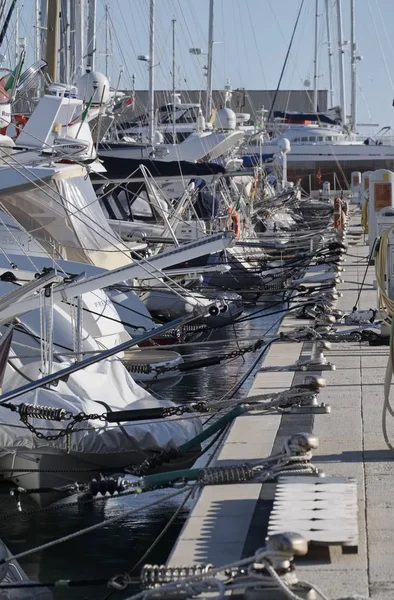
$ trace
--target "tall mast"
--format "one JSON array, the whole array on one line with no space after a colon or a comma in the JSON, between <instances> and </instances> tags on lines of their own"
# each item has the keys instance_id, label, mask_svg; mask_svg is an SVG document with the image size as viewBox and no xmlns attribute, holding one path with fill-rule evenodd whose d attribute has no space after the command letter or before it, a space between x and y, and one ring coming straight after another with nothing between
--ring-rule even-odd
<instances>
[{"instance_id":1,"label":"tall mast","mask_svg":"<svg viewBox=\"0 0 394 600\"><path fill-rule=\"evenodd\" d=\"M209 25L208 40L207 75L207 81L206 104L206 119L208 122L211 116L212 108L212 90L213 68L213 51L214 19L214 0L210 0L209 9Z\"/></svg>"},{"instance_id":2,"label":"tall mast","mask_svg":"<svg viewBox=\"0 0 394 600\"><path fill-rule=\"evenodd\" d=\"M18 6L16 9L15 31L15 54L14 59L15 61L15 65L17 65L19 60L19 21L20 9Z\"/></svg>"},{"instance_id":3,"label":"tall mast","mask_svg":"<svg viewBox=\"0 0 394 600\"><path fill-rule=\"evenodd\" d=\"M46 55L46 60L48 64L47 71L48 75L52 81L57 82L57 65L58 53L59 31L59 0L51 0L48 2L47 19L47 32Z\"/></svg>"},{"instance_id":4,"label":"tall mast","mask_svg":"<svg viewBox=\"0 0 394 600\"><path fill-rule=\"evenodd\" d=\"M70 0L70 29L69 33L70 37L69 46L69 75L70 79L69 83L72 83L74 78L76 66L76 54L75 50L76 42L76 6L75 0Z\"/></svg>"},{"instance_id":5,"label":"tall mast","mask_svg":"<svg viewBox=\"0 0 394 600\"><path fill-rule=\"evenodd\" d=\"M337 18L338 40L338 47L339 69L340 96L340 101L342 112L343 125L346 125L346 106L345 85L344 62L343 34L342 21L342 13L341 0L336 0L337 10Z\"/></svg>"},{"instance_id":6,"label":"tall mast","mask_svg":"<svg viewBox=\"0 0 394 600\"><path fill-rule=\"evenodd\" d=\"M107 78L109 77L108 72L109 74L109 58L110 54L109 49L109 7L107 2L106 1L105 8L105 74Z\"/></svg>"},{"instance_id":7,"label":"tall mast","mask_svg":"<svg viewBox=\"0 0 394 600\"><path fill-rule=\"evenodd\" d=\"M77 82L79 78L83 75L85 71L84 67L85 47L85 0L72 0L71 4L74 14L74 18L72 18L74 33L71 44L71 48L73 67L71 72L73 77L74 82Z\"/></svg>"},{"instance_id":8,"label":"tall mast","mask_svg":"<svg viewBox=\"0 0 394 600\"><path fill-rule=\"evenodd\" d=\"M325 0L326 21L327 31L327 38L328 56L329 78L329 84L330 106L333 107L334 105L334 98L333 75L333 67L332 58L333 56L331 38L331 29L329 7L329 0Z\"/></svg>"},{"instance_id":9,"label":"tall mast","mask_svg":"<svg viewBox=\"0 0 394 600\"><path fill-rule=\"evenodd\" d=\"M47 18L48 4L48 0L40 0L39 28L40 40L40 58L46 57L46 52L47 30Z\"/></svg>"},{"instance_id":10,"label":"tall mast","mask_svg":"<svg viewBox=\"0 0 394 600\"><path fill-rule=\"evenodd\" d=\"M88 28L87 58L86 70L90 72L95 70L96 43L96 18L97 0L89 0Z\"/></svg>"},{"instance_id":11,"label":"tall mast","mask_svg":"<svg viewBox=\"0 0 394 600\"><path fill-rule=\"evenodd\" d=\"M70 26L69 19L69 4L68 0L61 0L61 21L60 42L61 50L59 58L59 66L60 80L64 83L69 83L69 71L70 67L69 60L69 30ZM73 3L71 0L71 4Z\"/></svg>"},{"instance_id":12,"label":"tall mast","mask_svg":"<svg viewBox=\"0 0 394 600\"><path fill-rule=\"evenodd\" d=\"M357 121L357 109L356 88L357 80L356 67L357 55L356 53L357 49L356 45L355 24L355 0L351 0L351 127L352 131L356 131Z\"/></svg>"},{"instance_id":13,"label":"tall mast","mask_svg":"<svg viewBox=\"0 0 394 600\"><path fill-rule=\"evenodd\" d=\"M176 145L176 126L175 122L176 106L176 71L175 73L176 67L176 46L175 31L176 21L174 18L172 21L172 85L173 107L173 144Z\"/></svg>"},{"instance_id":14,"label":"tall mast","mask_svg":"<svg viewBox=\"0 0 394 600\"><path fill-rule=\"evenodd\" d=\"M40 23L40 0L35 0L35 38L34 51L35 61L38 61L41 57L41 44L40 42L41 38Z\"/></svg>"},{"instance_id":15,"label":"tall mast","mask_svg":"<svg viewBox=\"0 0 394 600\"><path fill-rule=\"evenodd\" d=\"M319 0L315 0L315 28L314 51L314 81L313 104L313 109L316 113L318 109L318 26L319 12L318 14L319 6Z\"/></svg>"},{"instance_id":16,"label":"tall mast","mask_svg":"<svg viewBox=\"0 0 394 600\"><path fill-rule=\"evenodd\" d=\"M149 38L149 95L148 102L149 124L149 140L153 145L155 129L155 116L154 93L154 78L155 44L155 0L150 0L150 12L149 19L150 17Z\"/></svg>"}]
</instances>

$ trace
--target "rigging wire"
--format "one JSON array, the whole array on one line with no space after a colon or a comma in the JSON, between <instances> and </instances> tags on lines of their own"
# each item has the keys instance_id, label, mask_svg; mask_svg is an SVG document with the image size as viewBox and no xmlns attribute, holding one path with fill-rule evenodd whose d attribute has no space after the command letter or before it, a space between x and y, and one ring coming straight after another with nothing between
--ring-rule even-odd
<instances>
[{"instance_id":1,"label":"rigging wire","mask_svg":"<svg viewBox=\"0 0 394 600\"><path fill-rule=\"evenodd\" d=\"M268 115L267 121L270 121L273 111L274 106L277 98L280 87L284 73L290 53L294 38L298 25L304 3L304 0L301 0L301 3L298 12L296 20L290 40L285 58L280 75L278 82L271 105Z\"/></svg>"}]
</instances>

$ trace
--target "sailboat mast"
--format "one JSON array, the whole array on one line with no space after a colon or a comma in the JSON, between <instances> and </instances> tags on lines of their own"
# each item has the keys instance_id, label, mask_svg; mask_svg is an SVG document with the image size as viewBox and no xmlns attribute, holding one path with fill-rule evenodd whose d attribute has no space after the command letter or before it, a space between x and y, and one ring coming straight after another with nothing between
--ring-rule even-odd
<instances>
[{"instance_id":1,"label":"sailboat mast","mask_svg":"<svg viewBox=\"0 0 394 600\"><path fill-rule=\"evenodd\" d=\"M210 0L209 9L209 21L208 44L207 71L207 81L206 104L206 120L209 121L212 111L212 91L213 69L213 51L214 19L214 0Z\"/></svg>"},{"instance_id":2,"label":"sailboat mast","mask_svg":"<svg viewBox=\"0 0 394 600\"><path fill-rule=\"evenodd\" d=\"M329 7L329 0L325 0L326 21L327 33L328 60L329 76L329 87L330 103L330 107L334 107L334 97L333 76L333 64L332 60L333 54L332 50L331 33L331 29Z\"/></svg>"},{"instance_id":3,"label":"sailboat mast","mask_svg":"<svg viewBox=\"0 0 394 600\"><path fill-rule=\"evenodd\" d=\"M89 0L88 28L87 60L86 70L90 72L95 70L95 62L96 40L96 18L97 0Z\"/></svg>"},{"instance_id":4,"label":"sailboat mast","mask_svg":"<svg viewBox=\"0 0 394 600\"><path fill-rule=\"evenodd\" d=\"M15 31L15 56L14 58L16 66L18 64L19 56L19 21L20 9L18 6L16 9Z\"/></svg>"},{"instance_id":5,"label":"sailboat mast","mask_svg":"<svg viewBox=\"0 0 394 600\"><path fill-rule=\"evenodd\" d=\"M357 103L356 92L357 76L356 69L357 53L355 27L355 0L351 0L351 127L352 131L356 131L357 119Z\"/></svg>"},{"instance_id":6,"label":"sailboat mast","mask_svg":"<svg viewBox=\"0 0 394 600\"><path fill-rule=\"evenodd\" d=\"M69 37L70 30L69 9L69 4L68 0L61 0L61 21L60 42L61 50L59 58L60 60L59 68L60 74L60 80L64 83L69 83L69 68L70 70L69 51L70 46Z\"/></svg>"},{"instance_id":7,"label":"sailboat mast","mask_svg":"<svg viewBox=\"0 0 394 600\"><path fill-rule=\"evenodd\" d=\"M105 5L105 74L108 79L109 67L109 14L109 8L107 2Z\"/></svg>"},{"instance_id":8,"label":"sailboat mast","mask_svg":"<svg viewBox=\"0 0 394 600\"><path fill-rule=\"evenodd\" d=\"M40 59L46 56L47 20L48 0L40 0L39 28L40 38Z\"/></svg>"},{"instance_id":9,"label":"sailboat mast","mask_svg":"<svg viewBox=\"0 0 394 600\"><path fill-rule=\"evenodd\" d=\"M46 60L48 64L47 71L48 75L53 82L57 82L57 67L59 35L59 0L51 0L48 2L47 19L47 32L46 55Z\"/></svg>"},{"instance_id":10,"label":"sailboat mast","mask_svg":"<svg viewBox=\"0 0 394 600\"><path fill-rule=\"evenodd\" d=\"M72 20L74 32L71 45L71 49L73 65L72 74L74 82L77 82L79 78L83 75L85 71L84 67L85 47L85 0L75 0L71 3L73 6L73 16Z\"/></svg>"},{"instance_id":11,"label":"sailboat mast","mask_svg":"<svg viewBox=\"0 0 394 600\"><path fill-rule=\"evenodd\" d=\"M40 0L35 0L35 42L34 49L35 61L38 61L40 58L41 50L41 46L40 42L41 38L40 23Z\"/></svg>"},{"instance_id":12,"label":"sailboat mast","mask_svg":"<svg viewBox=\"0 0 394 600\"><path fill-rule=\"evenodd\" d=\"M340 96L340 102L342 110L342 115L343 125L346 125L346 106L345 83L344 56L343 41L342 13L341 0L336 0L337 12L338 46L339 70Z\"/></svg>"},{"instance_id":13,"label":"sailboat mast","mask_svg":"<svg viewBox=\"0 0 394 600\"><path fill-rule=\"evenodd\" d=\"M149 17L150 21L149 30L149 95L148 102L149 124L149 140L153 145L155 129L155 116L154 93L154 72L155 50L155 0L150 0L150 13Z\"/></svg>"},{"instance_id":14,"label":"sailboat mast","mask_svg":"<svg viewBox=\"0 0 394 600\"><path fill-rule=\"evenodd\" d=\"M315 113L317 113L318 107L318 34L319 4L319 0L315 0L315 28L314 51L314 81L313 104L313 109Z\"/></svg>"},{"instance_id":15,"label":"sailboat mast","mask_svg":"<svg viewBox=\"0 0 394 600\"><path fill-rule=\"evenodd\" d=\"M176 145L176 125L175 121L176 107L176 72L175 74L176 66L176 50L175 31L176 21L174 18L172 21L172 85L173 107L173 144Z\"/></svg>"}]
</instances>

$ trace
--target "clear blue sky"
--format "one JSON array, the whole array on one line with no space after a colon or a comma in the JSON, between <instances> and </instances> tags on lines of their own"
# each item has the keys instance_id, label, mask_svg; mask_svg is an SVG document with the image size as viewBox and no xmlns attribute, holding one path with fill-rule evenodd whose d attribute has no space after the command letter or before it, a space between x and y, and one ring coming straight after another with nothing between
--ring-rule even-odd
<instances>
[{"instance_id":1,"label":"clear blue sky","mask_svg":"<svg viewBox=\"0 0 394 600\"><path fill-rule=\"evenodd\" d=\"M214 66L214 88L223 89L228 78L233 88L272 89L276 87L301 0L215 0L215 27ZM394 21L394 0L356 0L356 27L358 50L364 59L358 63L358 122L394 126L394 37L391 32ZM156 0L157 60L158 65L155 69L156 87L162 89L171 88L171 20L176 18L177 72L177 86L187 98L187 90L204 88L206 84L202 69L206 58L189 55L189 47L199 47L206 51L208 30L208 0ZM149 0L107 0L113 25L111 36L112 55L109 60L112 85L116 83L119 65L124 64L123 87L130 88L132 72L136 74L136 89L147 89L146 65L136 60L137 54L148 54L148 22ZM305 0L302 14L282 83L281 89L303 89L305 80L313 81L313 57L315 0ZM328 89L328 70L324 0L320 0L319 37L319 82L321 88ZM21 33L32 43L34 33L32 25L35 0L18 0L21 10ZM98 0L97 66L103 71L105 43L104 0ZM333 0L329 0L334 54L334 75L335 103L339 103L338 66L336 47L336 15ZM342 0L344 23L344 40L350 40L350 0ZM346 49L345 57L347 81L347 111L350 104L349 53Z\"/></svg>"}]
</instances>

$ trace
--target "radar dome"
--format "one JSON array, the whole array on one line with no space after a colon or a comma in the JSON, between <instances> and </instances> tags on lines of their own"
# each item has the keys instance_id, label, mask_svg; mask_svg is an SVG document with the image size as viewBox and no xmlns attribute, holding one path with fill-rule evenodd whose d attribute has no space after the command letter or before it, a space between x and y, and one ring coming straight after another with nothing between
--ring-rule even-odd
<instances>
[{"instance_id":1,"label":"radar dome","mask_svg":"<svg viewBox=\"0 0 394 600\"><path fill-rule=\"evenodd\" d=\"M290 142L287 138L280 138L277 143L283 154L285 154L289 153L291 149Z\"/></svg>"},{"instance_id":2,"label":"radar dome","mask_svg":"<svg viewBox=\"0 0 394 600\"><path fill-rule=\"evenodd\" d=\"M110 87L108 78L103 74L96 71L84 73L78 82L78 97L86 102L92 98L92 105L108 104L110 97Z\"/></svg>"},{"instance_id":3,"label":"radar dome","mask_svg":"<svg viewBox=\"0 0 394 600\"><path fill-rule=\"evenodd\" d=\"M222 107L217 110L214 123L215 128L223 130L231 130L235 129L236 125L236 116L235 112L231 109L227 107Z\"/></svg>"}]
</instances>

